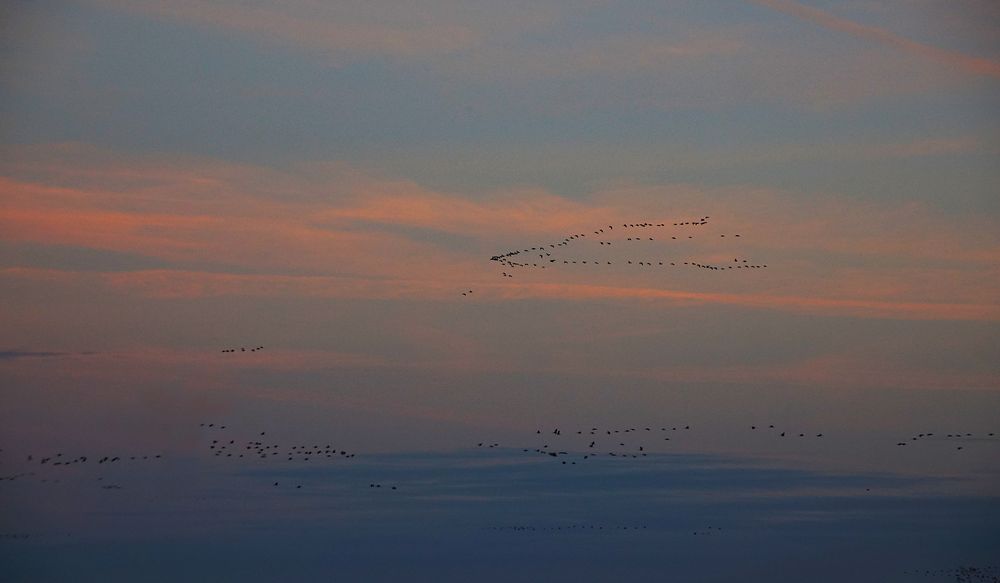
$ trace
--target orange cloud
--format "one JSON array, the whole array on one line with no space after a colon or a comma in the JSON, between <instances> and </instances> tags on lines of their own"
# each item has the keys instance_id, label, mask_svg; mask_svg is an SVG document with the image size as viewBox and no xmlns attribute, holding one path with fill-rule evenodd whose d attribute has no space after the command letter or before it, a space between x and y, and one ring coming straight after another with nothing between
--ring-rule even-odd
<instances>
[{"instance_id":1,"label":"orange cloud","mask_svg":"<svg viewBox=\"0 0 1000 583\"><path fill-rule=\"evenodd\" d=\"M202 205L193 200L183 201L181 213L118 210L133 205L126 195L97 190L79 191L0 179L0 194L8 204L0 212L0 238L10 241L79 246L140 254L172 261L203 263L211 262L258 269L299 270L365 274L374 277L416 268L409 260L432 252L431 246L391 233L327 227L328 220L318 215L315 205L247 200L237 197L224 203L209 201ZM451 264L446 260L423 268L438 272ZM437 250L439 256L447 257L448 251Z\"/></svg>"},{"instance_id":2,"label":"orange cloud","mask_svg":"<svg viewBox=\"0 0 1000 583\"><path fill-rule=\"evenodd\" d=\"M991 59L974 57L957 52L943 49L911 40L881 28L861 24L835 16L827 12L789 0L751 0L756 3L799 18L829 29L847 33L856 37L893 47L914 55L945 65L958 68L968 73L996 78L1000 78L1000 62Z\"/></svg>"},{"instance_id":3,"label":"orange cloud","mask_svg":"<svg viewBox=\"0 0 1000 583\"><path fill-rule=\"evenodd\" d=\"M924 319L995 319L1000 288L1000 242L990 221L981 217L944 217L927 206L866 203L835 196L801 196L779 191L734 187L708 190L685 185L615 186L585 198L569 199L538 189L516 189L471 196L433 191L410 181L375 178L340 164L310 164L283 171L200 160L124 159L87 148L56 146L47 155L44 148L15 149L5 178L0 178L0 240L45 245L77 246L153 257L171 264L171 268L101 275L103 285L145 297L286 296L454 300L459 287L476 286L476 301L533 298L649 300L665 305L711 303L821 314ZM650 219L668 221L705 215L714 217L693 242L660 240L640 252L711 263L731 262L735 255L771 265L767 271L707 275L689 270L584 269L556 264L499 279L500 266L487 258L505 250L552 244L573 233L591 233L596 227ZM560 258L585 259L600 250L592 238L561 250ZM743 234L739 240L718 237L726 232ZM6 275L21 277L28 272L7 270Z\"/></svg>"}]
</instances>

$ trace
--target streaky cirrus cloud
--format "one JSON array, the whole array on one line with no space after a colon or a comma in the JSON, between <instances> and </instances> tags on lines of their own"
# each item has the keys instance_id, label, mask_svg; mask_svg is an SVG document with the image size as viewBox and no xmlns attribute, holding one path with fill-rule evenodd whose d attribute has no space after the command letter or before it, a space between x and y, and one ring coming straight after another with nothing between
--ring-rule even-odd
<instances>
[{"instance_id":1,"label":"streaky cirrus cloud","mask_svg":"<svg viewBox=\"0 0 1000 583\"><path fill-rule=\"evenodd\" d=\"M238 32L266 42L300 47L319 52L339 65L361 57L376 56L405 59L439 56L470 49L500 35L507 36L529 31L541 24L551 22L559 14L550 3L523 3L520 10L503 9L490 3L434 2L417 2L407 5L377 2L351 2L331 3L303 0L277 5L265 2L202 2L195 0L121 2L117 0L94 0L98 5L196 25Z\"/></svg>"},{"instance_id":2,"label":"streaky cirrus cloud","mask_svg":"<svg viewBox=\"0 0 1000 583\"><path fill-rule=\"evenodd\" d=\"M862 24L836 16L828 12L790 0L750 0L755 3L802 19L832 30L844 32L856 37L899 49L913 55L949 66L955 67L967 73L995 78L1000 78L1000 60L972 56L922 43L909 39L882 28Z\"/></svg>"},{"instance_id":3,"label":"streaky cirrus cloud","mask_svg":"<svg viewBox=\"0 0 1000 583\"><path fill-rule=\"evenodd\" d=\"M715 107L750 101L788 102L815 108L837 107L870 99L952 89L956 80L946 72L932 70L913 71L905 57L857 46L828 47L797 39L791 52L787 42L774 42L773 22L749 19L739 10L722 19L695 3L629 6L622 11L605 2L566 3L552 2L525 3L517 10L487 2L422 1L405 6L381 2L329 4L302 0L277 5L226 1L209 3L185 0L179 2L92 0L103 8L234 34L269 47L291 47L319 57L336 68L359 62L384 61L434 77L445 101L470 89L482 97L466 104L470 109L513 109L562 115L619 107L663 109ZM904 47L903 54L979 72L992 71L996 63L917 43L874 27L856 24L801 5L777 1L769 6L821 21L855 33L860 38ZM628 23L595 24L595 16L605 12Z\"/></svg>"}]
</instances>

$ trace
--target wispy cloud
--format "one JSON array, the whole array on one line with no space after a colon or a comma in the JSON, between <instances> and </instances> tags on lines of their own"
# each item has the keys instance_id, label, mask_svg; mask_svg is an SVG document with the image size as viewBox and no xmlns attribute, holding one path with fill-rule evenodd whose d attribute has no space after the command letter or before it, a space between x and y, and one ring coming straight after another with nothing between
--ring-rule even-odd
<instances>
[{"instance_id":1,"label":"wispy cloud","mask_svg":"<svg viewBox=\"0 0 1000 583\"><path fill-rule=\"evenodd\" d=\"M25 358L52 358L68 356L70 353L59 352L39 351L11 350L0 350L0 360L9 360Z\"/></svg>"},{"instance_id":2,"label":"wispy cloud","mask_svg":"<svg viewBox=\"0 0 1000 583\"><path fill-rule=\"evenodd\" d=\"M102 7L239 36L262 45L289 47L318 57L335 67L374 60L412 68L439 81L445 101L452 99L455 88L480 95L471 108L511 108L557 115L626 106L658 109L714 107L762 100L825 108L875 98L928 91L953 86L953 77L938 71L909 71L905 57L851 46L832 51L800 40L775 42L771 22L747 19L739 10L726 18L690 18L698 11L682 5L632 5L618 11L604 2L565 3L544 1L520 4L519 8L489 2L419 1L402 5L380 1L337 3L296 0L274 5L258 2L180 0L176 2L92 0ZM866 40L900 48L903 55L914 55L979 75L997 76L998 64L990 59L974 57L913 41L882 29L855 23L788 0L762 0L760 4ZM597 25L595 15L612 11L630 21L643 21L624 30L614 25Z\"/></svg>"},{"instance_id":3,"label":"wispy cloud","mask_svg":"<svg viewBox=\"0 0 1000 583\"><path fill-rule=\"evenodd\" d=\"M0 269L0 278L70 284L97 284L110 291L156 299L194 299L219 297L272 298L323 298L330 299L456 301L458 280L269 275L249 275L169 270L146 270L129 272L79 273L27 268ZM897 299L861 299L846 297L821 297L775 293L725 293L644 287L638 282L633 285L597 285L581 283L536 283L494 284L478 278L474 281L475 297L463 301L480 303L525 300L554 300L585 302L610 300L642 302L649 309L671 309L687 306L719 305L819 315L917 320L949 320L1000 321L1000 307L994 303L963 303L906 301Z\"/></svg>"},{"instance_id":4,"label":"wispy cloud","mask_svg":"<svg viewBox=\"0 0 1000 583\"><path fill-rule=\"evenodd\" d=\"M522 10L499 9L490 3L469 4L457 2L416 2L410 5L380 2L348 3L328 3L311 0L300 0L279 5L260 2L247 3L227 1L207 3L194 0L182 0L166 3L148 0L121 2L117 0L96 0L99 4L121 10L135 11L155 17L237 32L268 43L301 47L321 53L335 63L345 63L356 58L384 57L405 59L438 56L469 49L482 43L492 36L514 34L551 20L556 12L543 4L525 4Z\"/></svg>"},{"instance_id":5,"label":"wispy cloud","mask_svg":"<svg viewBox=\"0 0 1000 583\"><path fill-rule=\"evenodd\" d=\"M1000 61L980 57L976 57L914 41L879 27L862 24L836 16L825 11L790 0L751 0L758 4L808 21L828 29L847 33L855 37L876 42L937 63L957 68L972 74L996 78L1000 78Z\"/></svg>"}]
</instances>

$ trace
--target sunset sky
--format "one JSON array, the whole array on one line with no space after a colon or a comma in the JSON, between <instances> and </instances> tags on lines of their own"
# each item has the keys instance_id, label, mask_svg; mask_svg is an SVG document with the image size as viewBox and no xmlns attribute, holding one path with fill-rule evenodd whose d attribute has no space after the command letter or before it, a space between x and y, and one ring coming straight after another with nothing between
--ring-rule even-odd
<instances>
[{"instance_id":1,"label":"sunset sky","mask_svg":"<svg viewBox=\"0 0 1000 583\"><path fill-rule=\"evenodd\" d=\"M129 445L188 459L202 454L201 423L212 420L296 436L335 435L372 455L456 455L486 438L512 442L544 426L691 423L714 430L683 452L694 455L774 455L816 471L892 470L902 475L977 476L968 486L996 509L1000 489L999 444L971 451L964 461L903 459L863 445L875 436L890 442L927 427L1000 432L1000 5L990 0L453 1L55 0L5 3L0 12L0 434L5 452ZM599 246L595 237L566 247L547 269L509 269L489 257L620 224L693 221L705 216L707 225L660 230L641 247ZM727 430L753 422L819 425L842 440L820 454L806 447L774 453ZM627 266L627 259L727 264L743 260L768 267L741 271ZM28 510L2 515L3 531L24 532L46 515L24 494ZM253 355L219 353L228 347L266 346ZM562 259L601 259L614 265L564 265Z\"/></svg>"}]
</instances>

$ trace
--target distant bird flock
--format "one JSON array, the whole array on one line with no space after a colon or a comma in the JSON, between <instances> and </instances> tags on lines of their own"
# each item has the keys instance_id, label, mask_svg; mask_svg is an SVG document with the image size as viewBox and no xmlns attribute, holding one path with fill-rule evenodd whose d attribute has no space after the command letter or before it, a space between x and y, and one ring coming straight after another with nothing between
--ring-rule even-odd
<instances>
[{"instance_id":1,"label":"distant bird flock","mask_svg":"<svg viewBox=\"0 0 1000 583\"><path fill-rule=\"evenodd\" d=\"M536 429L529 439L535 443L505 446L496 441L478 441L473 450L500 450L540 457L567 467L600 459L627 459L636 460L678 449L699 439L699 434L690 423L652 426L602 427L597 426L568 430L560 428ZM269 437L265 430L237 436L225 423L203 422L198 426L206 435L205 451L212 457L234 462L312 464L354 459L358 453L336 446L333 442L282 443ZM29 479L59 483L62 471L79 465L118 467L126 468L160 461L166 456L162 453L130 453L72 454L57 452L41 455L26 452L22 458L26 470L1 476L0 481L19 481ZM955 432L951 433L923 432L897 442L896 446L913 446L931 441L958 443L957 450L989 444L1000 444L997 433ZM743 431L769 434L773 440L826 440L825 432L783 429L773 424L752 424L744 427ZM368 488L399 491L400 485L370 482ZM123 488L120 484L100 483L100 489L117 490ZM292 486L276 480L272 487ZM296 489L301 489L303 484L294 484ZM102 475L97 481L105 481Z\"/></svg>"},{"instance_id":2,"label":"distant bird flock","mask_svg":"<svg viewBox=\"0 0 1000 583\"><path fill-rule=\"evenodd\" d=\"M224 353L249 352L256 352L264 349L264 346L253 347L249 348L245 347L235 348L222 349L221 352Z\"/></svg>"},{"instance_id":3,"label":"distant bird flock","mask_svg":"<svg viewBox=\"0 0 1000 583\"><path fill-rule=\"evenodd\" d=\"M0 481L13 481L37 476L40 482L59 482L59 471L80 464L99 465L130 465L134 463L153 462L163 458L163 454L159 453L151 454L151 453L131 455L110 455L94 456L82 455L70 456L60 452L40 456L27 453L23 462L37 469L0 477Z\"/></svg>"},{"instance_id":4,"label":"distant bird flock","mask_svg":"<svg viewBox=\"0 0 1000 583\"><path fill-rule=\"evenodd\" d=\"M507 446L513 450L557 461L562 465L573 465L600 458L639 459L663 451L663 447L695 439L691 424L663 426L637 426L610 428L592 427L564 432L561 428L536 429L533 444ZM977 434L971 433L936 434L929 432L914 435L907 441L896 442L897 447L915 442L935 439L935 434L939 441L959 440L966 445L977 443L1000 443L995 432ZM782 429L773 424L752 424L744 429L748 431L768 434L774 439L815 440L824 439L825 432ZM502 447L499 442L479 441L475 448L493 449ZM960 445L955 450L963 450L964 446Z\"/></svg>"},{"instance_id":5,"label":"distant bird flock","mask_svg":"<svg viewBox=\"0 0 1000 583\"><path fill-rule=\"evenodd\" d=\"M613 223L589 232L590 240L598 244L598 248L590 247L590 257L585 249L578 249L589 233L575 233L564 237L558 241L511 250L492 256L491 260L503 266L502 277L512 277L512 272L519 269L545 269L558 266L580 265L599 266L619 265L656 268L684 267L715 271L765 269L768 265L735 256L731 262L723 263L681 258L649 257L649 245L641 246L637 244L661 241L669 245L666 249L660 248L660 252L668 250L671 242L691 240L714 235L668 234L659 237L658 230L666 229L700 227L708 224L710 216L704 216L694 220L671 222L652 222L622 223L616 231ZM609 249L616 244L622 246L622 250L612 257L598 257L600 248ZM740 238L742 234L730 234L730 238ZM726 238L728 234L718 234L716 238ZM569 247L573 248L572 255L566 254ZM657 231L657 237L648 236Z\"/></svg>"},{"instance_id":6,"label":"distant bird flock","mask_svg":"<svg viewBox=\"0 0 1000 583\"><path fill-rule=\"evenodd\" d=\"M493 255L490 260L500 264L500 278L513 278L516 272L526 270L540 270L578 266L606 268L613 266L656 270L691 269L719 272L745 271L765 269L769 266L738 255L724 261L711 261L682 255L685 249L671 248L683 242L713 238L742 240L742 234L736 233L709 234L692 230L709 224L710 215L695 219L667 222L646 221L604 225L589 232L569 234L556 241L517 248ZM474 290L462 289L461 296L471 296Z\"/></svg>"},{"instance_id":7,"label":"distant bird flock","mask_svg":"<svg viewBox=\"0 0 1000 583\"><path fill-rule=\"evenodd\" d=\"M253 438L236 436L225 424L213 422L201 422L199 428L213 438L205 447L212 457L234 460L302 463L352 459L356 457L356 453L335 447L332 443L307 443L282 445L272 440L265 440L266 431L257 432ZM41 456L28 453L22 459L32 470L1 476L0 481L11 481L35 478L42 482L60 482L59 471L79 464L116 466L126 466L136 463L157 461L165 458L163 453L88 455L78 455L70 456L61 452ZM100 484L102 490L120 490L123 486L116 484ZM279 482L273 482L274 487L282 486ZM96 481L101 482L105 479L101 475ZM397 486L390 486L390 490L396 490ZM297 484L295 488L302 488L301 484Z\"/></svg>"}]
</instances>

